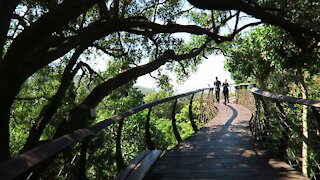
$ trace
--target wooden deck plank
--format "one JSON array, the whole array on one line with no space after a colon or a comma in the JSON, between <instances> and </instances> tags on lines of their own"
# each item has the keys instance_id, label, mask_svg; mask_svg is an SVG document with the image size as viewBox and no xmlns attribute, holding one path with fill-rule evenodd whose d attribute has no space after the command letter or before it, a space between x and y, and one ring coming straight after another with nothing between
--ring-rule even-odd
<instances>
[{"instance_id":1,"label":"wooden deck plank","mask_svg":"<svg viewBox=\"0 0 320 180\"><path fill-rule=\"evenodd\" d=\"M219 111L218 115L193 136L183 141L173 149L160 158L156 163L151 171L147 175L145 179L226 179L249 179L279 179L283 180L290 179L307 179L287 164L266 151L252 136L248 127L248 122L251 116L250 111L240 105L232 104L225 105L221 104L217 104Z\"/></svg>"}]
</instances>

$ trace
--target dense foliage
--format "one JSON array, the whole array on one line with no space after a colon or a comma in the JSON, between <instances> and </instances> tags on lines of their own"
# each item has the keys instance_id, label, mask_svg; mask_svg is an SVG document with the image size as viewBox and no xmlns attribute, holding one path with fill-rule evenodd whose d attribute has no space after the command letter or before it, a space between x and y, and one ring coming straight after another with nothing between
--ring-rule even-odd
<instances>
[{"instance_id":1,"label":"dense foliage","mask_svg":"<svg viewBox=\"0 0 320 180\"><path fill-rule=\"evenodd\" d=\"M257 83L262 89L273 89L278 92L286 94L297 95L289 93L293 90L294 83L300 88L299 82L307 92L315 87L307 88L306 84L315 84L312 82L304 82L312 79L316 79L315 75L319 74L318 66L320 57L319 44L319 40L315 40L305 35L301 37L297 34L289 33L278 27L267 25L264 25L253 28L245 33L238 34L234 43L225 46L228 57L225 67L232 72L234 79L239 82L249 81L253 83ZM270 9L267 10L277 15L282 16L286 19L290 19L291 21L309 28L315 32L319 33L320 28L319 23L319 16L320 4L316 1L297 1L290 3L283 1L269 0L271 1L258 1L258 4Z\"/></svg>"},{"instance_id":2,"label":"dense foliage","mask_svg":"<svg viewBox=\"0 0 320 180\"><path fill-rule=\"evenodd\" d=\"M0 125L0 161L4 161L55 138L94 123L154 98L144 97L133 85L138 77L155 71L153 75L162 90L173 94L169 79L164 70L175 72L180 82L184 81L197 67L206 55L227 50L230 57L228 66L238 81L249 79L269 82L264 86L276 88L276 84L286 83L285 92L294 92L296 73L299 77L299 83L305 88L317 80L319 53L319 2L310 0L297 1L293 3L277 0L258 1L220 0L216 1L208 0L197 1L193 0L76 0L50 0L46 1L26 0L0 0L0 7ZM103 170L107 166L113 163L114 147L108 145L114 144L115 126L95 136L95 140L86 144L99 152L89 149L88 154L96 154L89 160L92 164L102 156L110 160L91 165L88 177L110 176L115 169ZM166 140L157 145L164 148L172 146L173 141L172 136L161 137L167 133L170 126L157 119L168 119L168 106L161 107L152 114L153 130L159 134L157 138ZM132 141L131 137L141 135L141 118L145 118L145 112L127 119L124 126L129 133L124 135L124 141ZM138 137L134 142L124 144L126 162L141 150L143 138ZM186 103L179 103L179 113L176 120L181 121L180 129L185 137L190 133L190 127L185 119L187 109ZM271 24L277 27L259 27L253 32L239 35L245 28L264 23ZM67 154L62 154L57 160L57 164L74 160ZM242 12L261 20L256 22L240 23L247 15ZM234 37L240 44L228 45L223 43L233 41ZM316 90L310 90L309 94L316 96ZM53 164L52 170L57 170L58 165ZM271 78L276 75L287 78ZM101 140L107 141L106 145L102 145ZM108 146L108 148L95 148L99 146ZM128 147L130 143L137 147ZM259 49L250 48L256 45ZM76 150L81 145L75 145Z\"/></svg>"},{"instance_id":3,"label":"dense foliage","mask_svg":"<svg viewBox=\"0 0 320 180\"><path fill-rule=\"evenodd\" d=\"M288 33L277 27L266 25L260 25L237 35L234 42L222 46L228 59L225 63L225 68L231 71L233 78L238 82L247 82L255 84L260 88L264 90L269 90L276 93L306 99L320 100L317 92L320 90L318 84L320 78L319 73L319 65L320 53L318 40L311 40L306 36L300 37L296 35ZM261 130L270 131L268 136L260 132L259 136L264 136L267 138L261 140L266 143L269 148L276 152L282 152L288 161L311 178L315 178L319 169L313 164L319 161L318 152L317 148L313 148L314 141L318 136L315 110L302 105L282 103L283 113L279 113L279 105L272 101L262 97L263 103L263 108L257 110L255 113L260 115L254 115L261 126ZM293 3L280 2L276 1L265 1L264 4L275 9L276 13L290 19L298 24L303 24L318 33L320 28L318 15L320 8L319 2L313 1L297 1ZM307 150L303 151L303 143L305 136L308 137L308 146ZM310 8L314 10L305 11ZM282 125L285 121L286 125Z\"/></svg>"}]
</instances>

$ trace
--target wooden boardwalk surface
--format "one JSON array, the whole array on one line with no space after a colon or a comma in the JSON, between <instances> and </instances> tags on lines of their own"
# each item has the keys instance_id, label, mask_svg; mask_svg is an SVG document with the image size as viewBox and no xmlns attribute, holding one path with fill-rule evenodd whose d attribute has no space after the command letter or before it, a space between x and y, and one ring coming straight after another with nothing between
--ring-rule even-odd
<instances>
[{"instance_id":1,"label":"wooden boardwalk surface","mask_svg":"<svg viewBox=\"0 0 320 180\"><path fill-rule=\"evenodd\" d=\"M263 179L267 180L272 179L307 179L284 162L276 159L254 140L248 128L248 124L251 114L246 108L236 104L229 104L226 106L221 103L217 105L219 112L217 116L193 136L185 140L172 150L163 155L148 174L145 179L233 179Z\"/></svg>"}]
</instances>

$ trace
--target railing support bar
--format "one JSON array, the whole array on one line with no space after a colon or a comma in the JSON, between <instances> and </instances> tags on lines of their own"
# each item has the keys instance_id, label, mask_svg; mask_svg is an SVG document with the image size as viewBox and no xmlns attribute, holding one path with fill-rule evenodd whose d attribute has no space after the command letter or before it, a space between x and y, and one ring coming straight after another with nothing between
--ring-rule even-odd
<instances>
[{"instance_id":1,"label":"railing support bar","mask_svg":"<svg viewBox=\"0 0 320 180\"><path fill-rule=\"evenodd\" d=\"M194 132L197 132L198 130L196 123L195 123L193 114L192 109L194 107L192 107L194 95L193 93L190 99L189 108L189 116L190 122Z\"/></svg>"},{"instance_id":2,"label":"railing support bar","mask_svg":"<svg viewBox=\"0 0 320 180\"><path fill-rule=\"evenodd\" d=\"M205 119L206 117L204 113L205 111L204 110L203 103L203 99L204 91L201 91L200 104L200 108L199 106L200 110L200 118L203 123L205 122Z\"/></svg>"},{"instance_id":3,"label":"railing support bar","mask_svg":"<svg viewBox=\"0 0 320 180\"><path fill-rule=\"evenodd\" d=\"M151 106L148 110L147 119L146 117L145 131L146 143L149 150L154 150L155 148L154 144L153 143L151 138L150 127L150 117L152 109L152 108Z\"/></svg>"},{"instance_id":4,"label":"railing support bar","mask_svg":"<svg viewBox=\"0 0 320 180\"><path fill-rule=\"evenodd\" d=\"M182 139L178 131L178 127L177 129L175 114L176 116L176 108L177 100L176 98L173 104L172 111L172 126L175 137L178 142L181 142L182 140Z\"/></svg>"},{"instance_id":5,"label":"railing support bar","mask_svg":"<svg viewBox=\"0 0 320 180\"><path fill-rule=\"evenodd\" d=\"M116 140L116 155L117 169L119 173L125 166L124 160L123 159L121 147L121 139L122 129L124 121L124 118L123 118L119 121L118 126Z\"/></svg>"},{"instance_id":6,"label":"railing support bar","mask_svg":"<svg viewBox=\"0 0 320 180\"><path fill-rule=\"evenodd\" d=\"M78 178L79 180L83 180L87 179L86 174L86 160L87 160L86 158L89 141L89 137L91 136L89 136L83 140L81 147L80 157L78 167L79 176Z\"/></svg>"}]
</instances>

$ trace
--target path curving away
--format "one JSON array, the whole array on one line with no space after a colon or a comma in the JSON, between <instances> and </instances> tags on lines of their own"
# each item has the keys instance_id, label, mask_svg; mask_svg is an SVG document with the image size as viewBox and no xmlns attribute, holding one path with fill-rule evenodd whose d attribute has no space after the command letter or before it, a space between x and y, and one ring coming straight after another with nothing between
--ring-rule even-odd
<instances>
[{"instance_id":1,"label":"path curving away","mask_svg":"<svg viewBox=\"0 0 320 180\"><path fill-rule=\"evenodd\" d=\"M219 110L218 115L193 136L182 141L178 146L161 157L149 173L145 179L197 179L222 179L231 180L240 179L249 180L294 179L307 179L288 165L288 164L275 158L270 154L254 139L249 130L248 125L251 115L249 110L237 104L232 104L224 105L221 103L216 105Z\"/></svg>"}]
</instances>

